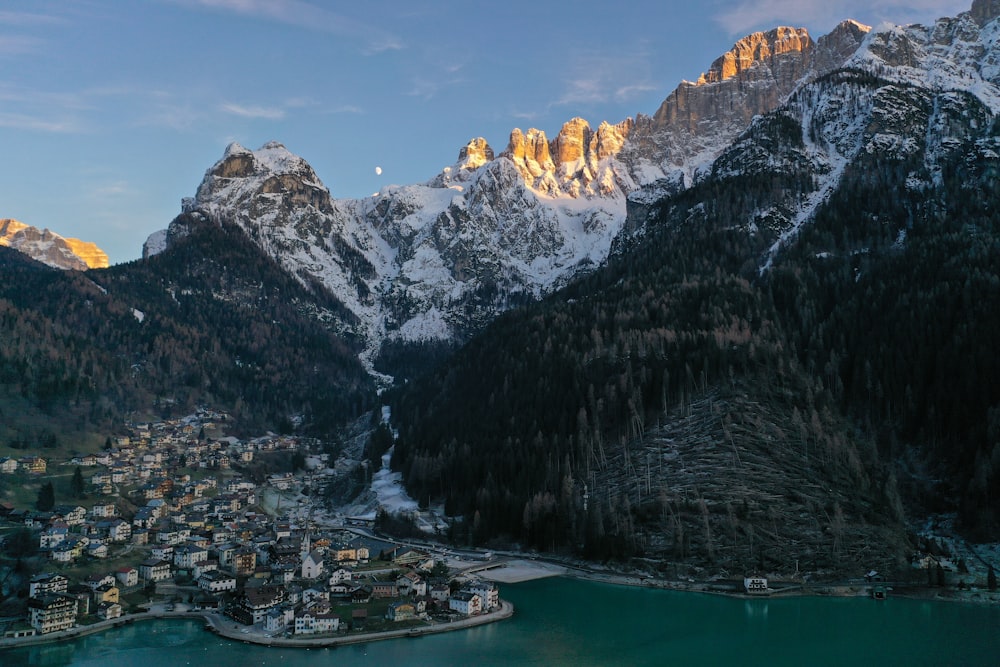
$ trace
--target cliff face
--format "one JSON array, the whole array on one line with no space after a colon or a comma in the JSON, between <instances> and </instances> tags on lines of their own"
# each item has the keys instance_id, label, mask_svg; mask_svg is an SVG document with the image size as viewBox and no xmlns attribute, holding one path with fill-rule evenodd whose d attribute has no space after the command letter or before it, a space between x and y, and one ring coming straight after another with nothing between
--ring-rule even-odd
<instances>
[{"instance_id":1,"label":"cliff face","mask_svg":"<svg viewBox=\"0 0 1000 667\"><path fill-rule=\"evenodd\" d=\"M608 259L614 238L639 238L655 202L714 174L739 174L780 160L786 169L815 168L824 181L814 199L836 184L841 165L863 145L859 129L847 125L815 147L807 131L842 105L883 108L849 90L825 106L799 92L844 67L920 87L966 91L1000 111L1000 51L995 34L1000 0L976 0L970 12L926 26L884 26L875 31L852 20L815 41L804 29L784 27L744 37L693 82L682 82L652 114L594 126L582 118L570 119L551 140L541 129L512 130L506 147L498 152L480 137L460 148L456 163L425 183L386 187L374 196L355 200L334 200L308 164L275 142L254 151L235 145L207 173L195 197L185 201L184 210L236 223L295 276L324 284L358 317L354 332L374 355L385 340L465 339L493 317L516 304L543 296ZM807 145L775 155L745 139L744 132L770 132L797 126ZM813 201L793 202L775 229L794 229L809 217ZM753 127L754 120L793 104L785 125ZM152 235L146 247L150 255L170 243L169 233ZM881 151L893 137L892 128L875 133L871 145Z\"/></svg>"},{"instance_id":2,"label":"cliff face","mask_svg":"<svg viewBox=\"0 0 1000 667\"><path fill-rule=\"evenodd\" d=\"M84 270L91 268L105 268L109 266L108 255L93 243L71 238L65 238L47 229L41 230L16 220L9 219L0 219L0 245L11 247L47 265L61 269Z\"/></svg>"},{"instance_id":3,"label":"cliff face","mask_svg":"<svg viewBox=\"0 0 1000 667\"><path fill-rule=\"evenodd\" d=\"M634 168L641 186L680 170L690 182L698 169L711 162L749 123L754 116L774 111L798 85L841 66L859 47L869 28L852 21L844 21L830 34L814 42L805 29L784 27L747 36L738 42L694 82L683 82L664 101L652 117L638 116L629 143L626 160L633 164L645 163L647 167L644 177Z\"/></svg>"}]
</instances>

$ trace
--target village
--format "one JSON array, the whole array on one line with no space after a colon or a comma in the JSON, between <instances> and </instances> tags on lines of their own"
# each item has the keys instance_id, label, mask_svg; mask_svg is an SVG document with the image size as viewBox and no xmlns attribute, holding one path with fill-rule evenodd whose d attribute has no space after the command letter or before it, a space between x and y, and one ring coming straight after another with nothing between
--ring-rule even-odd
<instances>
[{"instance_id":1,"label":"village","mask_svg":"<svg viewBox=\"0 0 1000 667\"><path fill-rule=\"evenodd\" d=\"M0 504L8 558L14 540L39 563L18 594L26 599L26 616L2 624L4 640L71 632L145 613L186 609L226 618L244 635L271 638L325 638L445 624L495 613L502 607L497 584L448 567L443 550L419 549L381 538L372 532L373 516L356 517L336 523L315 521L294 499L282 507L282 498L312 482L329 455L310 453L310 440L272 434L250 440L205 437L230 417L209 410L181 419L128 424L127 434L110 439L103 451L56 462L36 456L0 459L0 476L42 476L54 465L65 465L88 482L80 504L57 503L49 510ZM298 471L269 474L260 484L249 479L237 469L272 451L312 457L313 465Z\"/></svg>"}]
</instances>

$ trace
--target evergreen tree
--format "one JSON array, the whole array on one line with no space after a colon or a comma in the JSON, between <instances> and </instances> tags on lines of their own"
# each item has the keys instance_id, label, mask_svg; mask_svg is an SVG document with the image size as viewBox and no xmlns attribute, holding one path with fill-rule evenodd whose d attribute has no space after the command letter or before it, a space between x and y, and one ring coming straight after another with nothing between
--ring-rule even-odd
<instances>
[{"instance_id":1,"label":"evergreen tree","mask_svg":"<svg viewBox=\"0 0 1000 667\"><path fill-rule=\"evenodd\" d=\"M51 511L55 504L55 497L54 488L51 481L46 483L40 488L36 502L36 508L40 511Z\"/></svg>"},{"instance_id":2,"label":"evergreen tree","mask_svg":"<svg viewBox=\"0 0 1000 667\"><path fill-rule=\"evenodd\" d=\"M81 468L77 466L74 471L71 481L71 493L74 498L83 498L85 494L85 486Z\"/></svg>"}]
</instances>

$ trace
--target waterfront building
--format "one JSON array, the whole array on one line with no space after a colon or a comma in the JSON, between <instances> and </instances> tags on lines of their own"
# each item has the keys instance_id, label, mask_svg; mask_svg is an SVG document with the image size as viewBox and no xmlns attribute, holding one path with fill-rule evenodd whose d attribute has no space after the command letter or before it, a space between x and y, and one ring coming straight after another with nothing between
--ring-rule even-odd
<instances>
[{"instance_id":1,"label":"waterfront building","mask_svg":"<svg viewBox=\"0 0 1000 667\"><path fill-rule=\"evenodd\" d=\"M71 596L59 594L45 593L37 597L30 598L28 602L30 623L38 632L43 634L72 628L76 625L77 607L77 599Z\"/></svg>"},{"instance_id":2,"label":"waterfront building","mask_svg":"<svg viewBox=\"0 0 1000 667\"><path fill-rule=\"evenodd\" d=\"M460 591L449 597L449 609L464 615L469 616L478 614L482 612L482 600L478 594L473 593L466 591Z\"/></svg>"}]
</instances>

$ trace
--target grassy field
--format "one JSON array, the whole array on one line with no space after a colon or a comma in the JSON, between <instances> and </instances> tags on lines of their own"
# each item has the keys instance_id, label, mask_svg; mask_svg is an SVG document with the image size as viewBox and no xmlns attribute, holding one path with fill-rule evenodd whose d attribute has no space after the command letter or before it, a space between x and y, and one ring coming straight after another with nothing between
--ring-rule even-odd
<instances>
[{"instance_id":1,"label":"grassy field","mask_svg":"<svg viewBox=\"0 0 1000 667\"><path fill-rule=\"evenodd\" d=\"M89 510L98 501L106 501L108 497L100 496L90 491L90 478L96 472L94 468L80 467L84 481L85 495L77 498L72 492L71 483L76 466L72 465L52 465L52 460L45 474L32 474L21 471L6 475L0 475L0 500L11 504L18 509L34 510L40 487L51 481L55 492L55 505L79 505Z\"/></svg>"},{"instance_id":2,"label":"grassy field","mask_svg":"<svg viewBox=\"0 0 1000 667\"><path fill-rule=\"evenodd\" d=\"M66 460L78 454L94 453L101 449L110 434L84 420L57 418L39 411L28 402L18 398L0 397L0 458L7 457L19 458L24 456L37 455L50 459Z\"/></svg>"}]
</instances>

